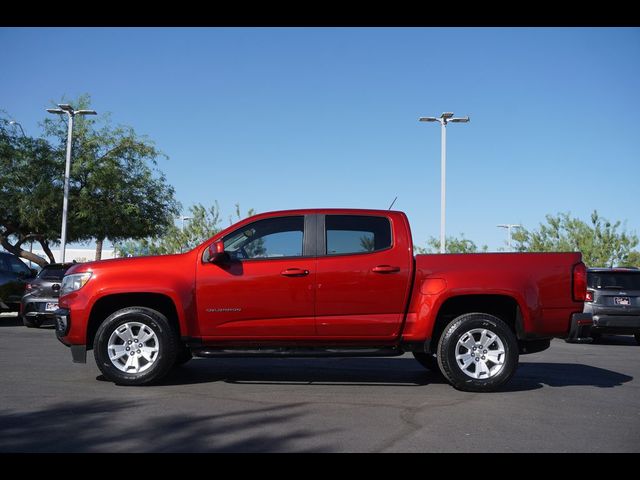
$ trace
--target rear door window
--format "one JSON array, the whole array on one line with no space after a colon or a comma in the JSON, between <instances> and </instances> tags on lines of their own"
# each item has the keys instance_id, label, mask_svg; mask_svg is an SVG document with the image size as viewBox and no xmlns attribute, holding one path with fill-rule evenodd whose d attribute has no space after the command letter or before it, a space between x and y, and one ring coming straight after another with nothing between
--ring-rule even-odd
<instances>
[{"instance_id":1,"label":"rear door window","mask_svg":"<svg viewBox=\"0 0 640 480\"><path fill-rule=\"evenodd\" d=\"M326 239L326 255L369 253L391 248L392 243L390 222L388 218L375 216L343 215L326 215L325 219Z\"/></svg>"}]
</instances>

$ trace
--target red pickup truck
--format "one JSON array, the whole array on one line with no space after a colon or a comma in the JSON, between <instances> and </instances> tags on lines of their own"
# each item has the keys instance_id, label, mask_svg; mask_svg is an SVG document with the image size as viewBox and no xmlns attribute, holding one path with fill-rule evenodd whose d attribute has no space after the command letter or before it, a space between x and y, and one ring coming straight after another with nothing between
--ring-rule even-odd
<instances>
[{"instance_id":1,"label":"red pickup truck","mask_svg":"<svg viewBox=\"0 0 640 480\"><path fill-rule=\"evenodd\" d=\"M172 367L197 357L248 356L391 356L411 352L424 367L438 371L456 388L469 391L491 391L506 383L516 371L520 354L537 352L548 348L553 337L588 338L591 316L582 314L586 290L586 270L579 253L529 253L414 255L410 228L406 214L396 211L342 209L307 209L263 213L246 219L226 229L187 253L164 256L118 259L78 264L69 269L63 280L56 319L56 336L71 349L74 362L85 363L87 349L93 349L97 364L104 376L118 384L141 385L159 381Z\"/></svg>"}]
</instances>

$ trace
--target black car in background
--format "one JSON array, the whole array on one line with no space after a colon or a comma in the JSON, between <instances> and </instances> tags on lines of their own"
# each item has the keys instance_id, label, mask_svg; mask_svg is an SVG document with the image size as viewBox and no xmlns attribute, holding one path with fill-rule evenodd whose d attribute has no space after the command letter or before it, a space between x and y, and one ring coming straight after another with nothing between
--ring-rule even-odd
<instances>
[{"instance_id":1,"label":"black car in background","mask_svg":"<svg viewBox=\"0 0 640 480\"><path fill-rule=\"evenodd\" d=\"M585 303L584 312L593 314L593 325L591 329L591 335L595 342L604 334L634 335L636 342L640 345L640 268L589 268L587 272L587 294Z\"/></svg>"},{"instance_id":2,"label":"black car in background","mask_svg":"<svg viewBox=\"0 0 640 480\"><path fill-rule=\"evenodd\" d=\"M18 311L21 299L24 293L26 286L33 278L36 274L36 271L31 269L15 255L7 252L0 252L0 311Z\"/></svg>"},{"instance_id":3,"label":"black car in background","mask_svg":"<svg viewBox=\"0 0 640 480\"><path fill-rule=\"evenodd\" d=\"M22 299L20 311L24 325L30 328L39 328L46 319L53 319L53 312L58 309L58 300L61 282L65 272L75 263L70 263L60 264L48 264L38 273L37 277L26 286L26 292Z\"/></svg>"}]
</instances>

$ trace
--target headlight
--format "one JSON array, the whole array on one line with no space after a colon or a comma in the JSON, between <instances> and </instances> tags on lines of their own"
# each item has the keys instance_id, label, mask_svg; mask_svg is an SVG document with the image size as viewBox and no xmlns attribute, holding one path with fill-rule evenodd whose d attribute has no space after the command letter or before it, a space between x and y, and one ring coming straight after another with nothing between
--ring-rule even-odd
<instances>
[{"instance_id":1,"label":"headlight","mask_svg":"<svg viewBox=\"0 0 640 480\"><path fill-rule=\"evenodd\" d=\"M92 272L83 272L85 273L73 274L64 276L61 285L60 292L60 296L63 296L67 294L77 290L81 288L88 282L92 275Z\"/></svg>"}]
</instances>

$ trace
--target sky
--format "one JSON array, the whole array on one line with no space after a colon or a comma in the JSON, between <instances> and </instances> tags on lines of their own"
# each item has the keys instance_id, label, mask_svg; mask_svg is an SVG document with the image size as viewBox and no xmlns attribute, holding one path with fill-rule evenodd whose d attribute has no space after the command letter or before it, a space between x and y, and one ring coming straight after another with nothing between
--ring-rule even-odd
<instances>
[{"instance_id":1,"label":"sky","mask_svg":"<svg viewBox=\"0 0 640 480\"><path fill-rule=\"evenodd\" d=\"M464 236L493 250L505 247L506 231L495 225L510 223L536 229L548 214L567 212L586 221L594 209L609 220L626 222L626 230L640 234L640 28L224 28L0 28L0 108L19 121L28 135L40 135L40 123L54 102L88 93L98 113L111 112L112 123L133 126L137 133L148 136L169 158L158 163L185 209L196 202L208 206L218 201L225 219L234 213L234 204L260 212L296 208L387 208L397 195L394 208L408 213L416 245L425 245L428 236L440 236L440 124L418 122L419 116L437 116L446 111L472 118L469 124L451 124L447 129L446 235Z\"/></svg>"}]
</instances>

